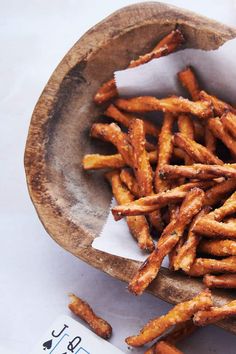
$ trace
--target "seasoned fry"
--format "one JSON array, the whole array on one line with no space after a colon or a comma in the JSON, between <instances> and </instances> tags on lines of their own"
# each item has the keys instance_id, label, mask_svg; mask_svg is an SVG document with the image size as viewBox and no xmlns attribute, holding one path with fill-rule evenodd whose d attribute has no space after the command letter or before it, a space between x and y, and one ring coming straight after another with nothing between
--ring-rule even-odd
<instances>
[{"instance_id":1,"label":"seasoned fry","mask_svg":"<svg viewBox=\"0 0 236 354\"><path fill-rule=\"evenodd\" d=\"M191 101L182 97L178 97L174 96L166 98L160 99L150 96L142 96L128 99L117 99L114 104L119 108L129 112L140 112L161 111L170 113L174 114L181 113L190 113L197 116L201 118L209 118L212 114L211 103L208 101Z\"/></svg>"},{"instance_id":2,"label":"seasoned fry","mask_svg":"<svg viewBox=\"0 0 236 354\"><path fill-rule=\"evenodd\" d=\"M157 194L150 196L141 198L131 203L121 205L113 208L112 211L115 220L119 220L123 217L129 215L139 215L146 214L165 206L171 204L181 202L185 197L188 191L189 191L195 187L197 187L205 190L215 184L213 183L215 182L204 181L200 182L191 182L172 189L165 192L161 192Z\"/></svg>"},{"instance_id":3,"label":"seasoned fry","mask_svg":"<svg viewBox=\"0 0 236 354\"><path fill-rule=\"evenodd\" d=\"M134 173L135 173L138 184L140 188L140 192L141 196L147 196L153 194L152 180L153 182L153 172L145 148L145 135L144 124L142 120L138 119L133 119L130 124L129 131L129 140L131 145L133 149L133 157L132 155Z\"/></svg>"},{"instance_id":4,"label":"seasoned fry","mask_svg":"<svg viewBox=\"0 0 236 354\"><path fill-rule=\"evenodd\" d=\"M178 126L180 133L185 136L193 140L194 140L194 126L190 116L185 114L182 114L178 116ZM193 164L193 161L191 157L186 154L183 154L186 156L184 157L185 163L186 165L190 165Z\"/></svg>"},{"instance_id":5,"label":"seasoned fry","mask_svg":"<svg viewBox=\"0 0 236 354\"><path fill-rule=\"evenodd\" d=\"M220 307L212 307L208 310L201 310L197 312L194 316L193 320L196 325L200 326L204 326L209 324L214 323L229 317L232 316L236 315L236 300L234 300Z\"/></svg>"},{"instance_id":6,"label":"seasoned fry","mask_svg":"<svg viewBox=\"0 0 236 354\"><path fill-rule=\"evenodd\" d=\"M156 344L155 351L156 354L183 354L183 352L176 348L176 347L169 343L164 341L160 341L160 342Z\"/></svg>"},{"instance_id":7,"label":"seasoned fry","mask_svg":"<svg viewBox=\"0 0 236 354\"><path fill-rule=\"evenodd\" d=\"M136 60L131 61L129 67L134 67L146 63L151 60L168 54L176 50L185 40L180 30L176 29L171 32L166 36L156 45L152 51L140 57ZM115 80L111 79L103 84L99 89L95 95L94 100L97 104L101 104L107 101L112 98L117 96L118 93L116 87Z\"/></svg>"},{"instance_id":8,"label":"seasoned fry","mask_svg":"<svg viewBox=\"0 0 236 354\"><path fill-rule=\"evenodd\" d=\"M182 323L190 319L196 312L200 310L207 309L212 306L211 292L207 289L196 296L190 300L185 302L180 303L173 307L167 314L160 317L154 319L150 321L143 327L138 335L126 338L126 343L131 346L138 347L143 345L151 341L159 336L166 331L171 327L176 324Z\"/></svg>"},{"instance_id":9,"label":"seasoned fry","mask_svg":"<svg viewBox=\"0 0 236 354\"><path fill-rule=\"evenodd\" d=\"M236 178L236 164L213 165L199 164L195 164L190 166L168 165L162 167L159 172L160 178L165 179L174 179L182 177L193 179L198 179L203 180L212 179L217 177L221 177Z\"/></svg>"},{"instance_id":10,"label":"seasoned fry","mask_svg":"<svg viewBox=\"0 0 236 354\"><path fill-rule=\"evenodd\" d=\"M134 277L129 284L129 290L136 295L140 295L157 275L159 271L162 262L164 258L173 248L177 243L180 238L181 238L186 227L191 221L192 217L198 213L202 206L204 199L204 192L198 188L194 188L188 192L180 208L180 210L175 220L173 220L171 224L169 224L163 232L159 240L156 249L152 253L141 266L137 273Z\"/></svg>"},{"instance_id":11,"label":"seasoned fry","mask_svg":"<svg viewBox=\"0 0 236 354\"><path fill-rule=\"evenodd\" d=\"M126 113L122 112L116 107L112 104L106 109L107 110L103 113L107 116L113 119L119 123L123 124L124 126L128 128L130 125L132 119L137 119L137 117L133 115ZM144 122L144 126L146 134L148 134L157 138L159 136L160 128L150 122L146 120Z\"/></svg>"},{"instance_id":12,"label":"seasoned fry","mask_svg":"<svg viewBox=\"0 0 236 354\"><path fill-rule=\"evenodd\" d=\"M158 149L157 168L156 170L154 183L156 192L160 192L164 191L168 189L168 183L163 181L159 178L159 168L160 168L164 165L170 162L171 156L173 151L172 136L172 132L174 121L175 119L173 115L171 114L166 113L164 116L163 123L159 137L158 144Z\"/></svg>"},{"instance_id":13,"label":"seasoned fry","mask_svg":"<svg viewBox=\"0 0 236 354\"><path fill-rule=\"evenodd\" d=\"M194 130L195 139L198 143L199 142L203 143L204 142L205 134L205 129L203 124L201 124L206 122L202 121L204 122L194 121L193 120Z\"/></svg>"},{"instance_id":14,"label":"seasoned fry","mask_svg":"<svg viewBox=\"0 0 236 354\"><path fill-rule=\"evenodd\" d=\"M217 256L236 256L236 241L232 240L226 240L202 240L199 246L198 250L201 252Z\"/></svg>"},{"instance_id":15,"label":"seasoned fry","mask_svg":"<svg viewBox=\"0 0 236 354\"><path fill-rule=\"evenodd\" d=\"M204 138L205 142L205 145L208 150L214 154L216 149L216 139L215 137L211 132L206 123L205 130L205 134Z\"/></svg>"},{"instance_id":16,"label":"seasoned fry","mask_svg":"<svg viewBox=\"0 0 236 354\"><path fill-rule=\"evenodd\" d=\"M126 220L131 233L138 242L139 247L144 250L153 251L154 247L153 241L149 231L149 227L147 221L145 217L141 216L130 217L128 216ZM110 183L112 187L112 191L116 200L120 204L126 203L134 200L133 195L129 191L122 183L119 175L119 171L111 171L113 172L106 173L105 176Z\"/></svg>"},{"instance_id":17,"label":"seasoned fry","mask_svg":"<svg viewBox=\"0 0 236 354\"><path fill-rule=\"evenodd\" d=\"M200 95L200 99L211 101L212 105L213 105L214 111L217 116L221 116L222 115L227 111L229 111L236 112L236 109L229 104L219 99L215 96L209 94L202 90L199 95Z\"/></svg>"},{"instance_id":18,"label":"seasoned fry","mask_svg":"<svg viewBox=\"0 0 236 354\"><path fill-rule=\"evenodd\" d=\"M236 179L229 179L225 181L214 186L210 189L206 191L205 196L205 205L209 205L212 206L221 201L223 197L225 197L228 193L233 192L236 188Z\"/></svg>"},{"instance_id":19,"label":"seasoned fry","mask_svg":"<svg viewBox=\"0 0 236 354\"><path fill-rule=\"evenodd\" d=\"M121 130L116 123L107 124L97 123L92 125L91 132L91 136L97 138L107 141L108 141L115 145L117 149L122 156L122 157L126 164L132 167L132 149L129 143L127 135L121 131Z\"/></svg>"},{"instance_id":20,"label":"seasoned fry","mask_svg":"<svg viewBox=\"0 0 236 354\"><path fill-rule=\"evenodd\" d=\"M173 266L174 270L182 269L183 271L188 272L194 261L196 257L197 246L198 246L200 239L199 235L194 232L193 229L195 225L202 216L208 213L210 209L208 208L210 207L205 207L197 214L190 225L188 232L187 237L183 245L178 250Z\"/></svg>"},{"instance_id":21,"label":"seasoned fry","mask_svg":"<svg viewBox=\"0 0 236 354\"><path fill-rule=\"evenodd\" d=\"M216 221L220 221L227 216L232 214L236 212L236 190L225 202L221 207L216 209L208 214L206 217L208 219L210 218L216 220Z\"/></svg>"},{"instance_id":22,"label":"seasoned fry","mask_svg":"<svg viewBox=\"0 0 236 354\"><path fill-rule=\"evenodd\" d=\"M223 161L221 160L211 152L205 147L202 145L189 138L183 134L177 132L174 136L173 140L175 145L183 150L187 153L190 158L196 162L204 164L216 164L223 165Z\"/></svg>"},{"instance_id":23,"label":"seasoned fry","mask_svg":"<svg viewBox=\"0 0 236 354\"><path fill-rule=\"evenodd\" d=\"M112 328L108 322L107 322L103 319L97 316L87 302L86 302L73 294L69 295L71 301L69 305L68 306L71 311L77 316L87 323L96 334L101 337L105 339L109 339L111 336L112 332Z\"/></svg>"},{"instance_id":24,"label":"seasoned fry","mask_svg":"<svg viewBox=\"0 0 236 354\"><path fill-rule=\"evenodd\" d=\"M202 218L202 219L198 221L194 228L194 231L205 237L210 238L225 239L229 238L230 239L235 239L236 237L236 229L231 227L233 226L229 223L226 223L220 222L207 218Z\"/></svg>"},{"instance_id":25,"label":"seasoned fry","mask_svg":"<svg viewBox=\"0 0 236 354\"><path fill-rule=\"evenodd\" d=\"M195 277L199 277L204 275L207 274L228 273L235 273L236 271L236 258L235 256L231 256L220 260L204 258L197 258L193 264L188 272L188 274Z\"/></svg>"},{"instance_id":26,"label":"seasoned fry","mask_svg":"<svg viewBox=\"0 0 236 354\"><path fill-rule=\"evenodd\" d=\"M186 68L178 73L178 77L180 82L181 82L182 86L186 88L192 99L195 101L199 100L200 88L195 74L193 68L189 67Z\"/></svg>"},{"instance_id":27,"label":"seasoned fry","mask_svg":"<svg viewBox=\"0 0 236 354\"><path fill-rule=\"evenodd\" d=\"M210 275L208 274L204 276L203 281L206 286L210 288L232 288L232 289L236 288L236 274L232 274L214 275Z\"/></svg>"},{"instance_id":28,"label":"seasoned fry","mask_svg":"<svg viewBox=\"0 0 236 354\"><path fill-rule=\"evenodd\" d=\"M226 130L223 125L220 119L221 118L215 117L217 118L210 118L208 121L208 126L211 131L215 137L221 140L224 144L231 152L234 155L232 156L236 156L236 142Z\"/></svg>"},{"instance_id":29,"label":"seasoned fry","mask_svg":"<svg viewBox=\"0 0 236 354\"><path fill-rule=\"evenodd\" d=\"M236 138L236 111L234 115L232 112L227 112L221 116L221 120L224 128L230 132L233 137ZM236 140L235 143L236 145Z\"/></svg>"},{"instance_id":30,"label":"seasoned fry","mask_svg":"<svg viewBox=\"0 0 236 354\"><path fill-rule=\"evenodd\" d=\"M120 177L121 181L124 183L133 195L138 198L141 197L140 193L140 189L138 184L133 174L129 169L125 168L121 170Z\"/></svg>"},{"instance_id":31,"label":"seasoned fry","mask_svg":"<svg viewBox=\"0 0 236 354\"><path fill-rule=\"evenodd\" d=\"M85 155L82 161L83 168L86 170L106 169L109 168L114 169L121 168L127 166L126 162L124 160L121 155L121 154L108 155L92 154L89 154ZM152 152L148 152L148 156L150 163L155 163L157 160L157 152L155 151L150 151Z\"/></svg>"}]
</instances>

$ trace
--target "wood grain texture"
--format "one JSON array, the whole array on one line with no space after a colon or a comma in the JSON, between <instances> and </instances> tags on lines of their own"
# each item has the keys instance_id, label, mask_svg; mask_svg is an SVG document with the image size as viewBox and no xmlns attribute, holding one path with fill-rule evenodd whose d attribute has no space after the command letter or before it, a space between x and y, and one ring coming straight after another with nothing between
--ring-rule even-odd
<instances>
[{"instance_id":1,"label":"wood grain texture","mask_svg":"<svg viewBox=\"0 0 236 354\"><path fill-rule=\"evenodd\" d=\"M84 172L81 167L81 161L84 154L95 152L108 153L107 145L89 139L89 128L104 108L96 107L93 102L93 97L101 83L110 78L114 70L125 68L130 60L151 49L159 39L171 31L178 24L186 37L188 47L207 49L216 48L228 40L236 36L236 30L190 12L171 6L155 2L150 2L129 6L114 13L91 29L73 46L53 73L42 94L34 110L30 126L25 152L25 168L29 192L37 212L46 230L56 242L82 260L118 279L128 283L136 271L139 263L96 250L91 247L92 240L99 235L108 213L111 195L110 190L100 173ZM168 302L175 303L191 298L204 286L197 280L162 269L158 277L149 288L149 292ZM215 302L220 305L234 298L234 292L215 291ZM220 321L219 326L236 333L236 320Z\"/></svg>"}]
</instances>

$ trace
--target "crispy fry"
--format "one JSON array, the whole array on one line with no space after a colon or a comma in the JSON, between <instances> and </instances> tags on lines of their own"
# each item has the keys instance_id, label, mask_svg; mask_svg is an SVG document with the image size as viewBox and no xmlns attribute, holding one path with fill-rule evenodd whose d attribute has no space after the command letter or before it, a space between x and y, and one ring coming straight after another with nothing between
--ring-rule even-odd
<instances>
[{"instance_id":1,"label":"crispy fry","mask_svg":"<svg viewBox=\"0 0 236 354\"><path fill-rule=\"evenodd\" d=\"M211 105L209 101L191 101L182 97L178 97L174 96L166 98L160 99L150 96L142 96L128 99L117 99L114 104L119 108L129 112L142 112L159 111L168 112L173 114L182 113L190 113L197 116L201 118L207 118L211 116L212 112Z\"/></svg>"},{"instance_id":2,"label":"crispy fry","mask_svg":"<svg viewBox=\"0 0 236 354\"><path fill-rule=\"evenodd\" d=\"M234 138L236 138L236 111L234 115L232 112L227 112L221 116L221 120L223 125L225 129L229 131ZM236 145L236 142L235 143Z\"/></svg>"},{"instance_id":3,"label":"crispy fry","mask_svg":"<svg viewBox=\"0 0 236 354\"><path fill-rule=\"evenodd\" d=\"M212 179L217 177L221 177L236 178L236 164L213 165L199 164L195 164L190 166L168 165L163 166L160 170L159 174L162 179L174 179L182 177L193 179L198 179L203 180Z\"/></svg>"},{"instance_id":4,"label":"crispy fry","mask_svg":"<svg viewBox=\"0 0 236 354\"><path fill-rule=\"evenodd\" d=\"M85 155L82 161L83 168L86 170L97 169L105 169L109 168L114 169L121 168L127 166L126 162L124 160L121 155L121 154L108 155L92 154L88 154L86 155ZM152 152L148 152L148 156L150 163L155 163L157 160L157 152L155 151L150 151Z\"/></svg>"},{"instance_id":5,"label":"crispy fry","mask_svg":"<svg viewBox=\"0 0 236 354\"><path fill-rule=\"evenodd\" d=\"M215 182L203 181L201 182L191 182L172 189L165 192L161 192L157 194L150 196L141 198L131 203L121 205L113 208L112 211L115 220L119 220L123 217L129 215L140 215L149 213L162 207L166 206L170 204L181 202L185 197L188 191L196 187L200 188L204 190L214 185Z\"/></svg>"},{"instance_id":6,"label":"crispy fry","mask_svg":"<svg viewBox=\"0 0 236 354\"><path fill-rule=\"evenodd\" d=\"M176 347L169 343L164 341L161 341L156 344L155 351L156 354L183 354L183 352L176 348Z\"/></svg>"},{"instance_id":7,"label":"crispy fry","mask_svg":"<svg viewBox=\"0 0 236 354\"><path fill-rule=\"evenodd\" d=\"M182 323L190 319L196 312L200 310L207 309L212 306L211 292L207 289L196 296L190 300L185 302L180 303L172 308L167 314L160 317L154 319L150 321L143 327L138 335L126 338L126 344L137 347L145 344L151 341L159 336L171 327L176 324Z\"/></svg>"},{"instance_id":8,"label":"crispy fry","mask_svg":"<svg viewBox=\"0 0 236 354\"><path fill-rule=\"evenodd\" d=\"M134 172L136 176L137 181L140 188L140 192L141 196L147 196L153 194L152 180L153 182L153 172L145 148L145 135L144 124L142 120L138 119L133 119L130 124L129 131L129 140L131 145L133 149L133 156L132 156Z\"/></svg>"},{"instance_id":9,"label":"crispy fry","mask_svg":"<svg viewBox=\"0 0 236 354\"><path fill-rule=\"evenodd\" d=\"M236 271L236 258L235 256L231 256L220 260L204 258L197 258L193 264L188 272L188 274L195 277L199 277L204 275L207 274L228 273L235 273Z\"/></svg>"},{"instance_id":10,"label":"crispy fry","mask_svg":"<svg viewBox=\"0 0 236 354\"><path fill-rule=\"evenodd\" d=\"M189 115L182 114L178 116L178 126L180 133L185 136L193 140L194 140L194 126L192 121ZM184 158L186 166L187 165L191 165L193 162L193 161L189 155L185 154L185 158Z\"/></svg>"},{"instance_id":11,"label":"crispy fry","mask_svg":"<svg viewBox=\"0 0 236 354\"><path fill-rule=\"evenodd\" d=\"M234 300L220 307L212 307L208 310L201 310L197 312L194 316L193 320L196 325L200 326L204 326L209 324L214 323L229 317L232 316L236 315L236 300Z\"/></svg>"},{"instance_id":12,"label":"crispy fry","mask_svg":"<svg viewBox=\"0 0 236 354\"><path fill-rule=\"evenodd\" d=\"M226 240L202 240L199 246L198 250L201 252L217 256L229 256L233 255L236 256L236 241L232 240Z\"/></svg>"},{"instance_id":13,"label":"crispy fry","mask_svg":"<svg viewBox=\"0 0 236 354\"><path fill-rule=\"evenodd\" d=\"M216 221L211 219L203 218L202 219L198 221L194 228L194 231L205 237L210 238L225 239L229 238L230 239L235 239L236 237L236 229L231 227L233 226L229 223L225 223Z\"/></svg>"},{"instance_id":14,"label":"crispy fry","mask_svg":"<svg viewBox=\"0 0 236 354\"><path fill-rule=\"evenodd\" d=\"M205 137L204 135L205 144L206 148L212 153L215 153L216 147L216 139L215 137L210 130L207 125L206 123L205 130Z\"/></svg>"},{"instance_id":15,"label":"crispy fry","mask_svg":"<svg viewBox=\"0 0 236 354\"><path fill-rule=\"evenodd\" d=\"M190 225L188 232L187 237L183 245L178 250L173 266L174 270L178 270L181 269L187 272L189 271L196 258L196 254L198 243L199 245L200 238L198 234L194 233L193 229L198 220L204 215L209 212L209 207L205 207L197 214Z\"/></svg>"},{"instance_id":16,"label":"crispy fry","mask_svg":"<svg viewBox=\"0 0 236 354\"><path fill-rule=\"evenodd\" d=\"M144 250L151 251L154 249L154 244L151 236L149 231L149 227L147 221L145 217L141 216L130 217L128 216L126 220L131 233L138 242L139 247ZM113 193L115 198L119 204L127 203L134 200L133 195L129 191L122 183L119 175L119 171L113 171L105 174L105 176L111 184Z\"/></svg>"},{"instance_id":17,"label":"crispy fry","mask_svg":"<svg viewBox=\"0 0 236 354\"><path fill-rule=\"evenodd\" d=\"M133 174L129 169L125 168L121 170L120 176L121 180L127 187L134 196L138 198L141 196L140 193L140 189L138 184Z\"/></svg>"},{"instance_id":18,"label":"crispy fry","mask_svg":"<svg viewBox=\"0 0 236 354\"><path fill-rule=\"evenodd\" d=\"M68 306L71 311L77 316L86 322L97 335L105 339L109 339L111 336L112 332L112 328L109 323L95 314L89 304L73 294L69 295L71 301L69 305Z\"/></svg>"},{"instance_id":19,"label":"crispy fry","mask_svg":"<svg viewBox=\"0 0 236 354\"><path fill-rule=\"evenodd\" d=\"M186 152L190 158L196 162L204 164L216 164L223 165L223 161L221 160L211 152L205 147L202 145L189 138L183 134L179 133L176 133L173 138L174 144Z\"/></svg>"},{"instance_id":20,"label":"crispy fry","mask_svg":"<svg viewBox=\"0 0 236 354\"><path fill-rule=\"evenodd\" d=\"M221 118L215 117L217 118L210 118L208 121L208 126L211 131L215 137L221 140L224 144L231 152L234 155L232 156L236 156L236 142L226 130L223 125L220 119Z\"/></svg>"},{"instance_id":21,"label":"crispy fry","mask_svg":"<svg viewBox=\"0 0 236 354\"><path fill-rule=\"evenodd\" d=\"M168 183L163 181L159 178L159 168L160 168L164 165L170 162L171 156L173 151L172 136L172 132L174 121L175 119L173 115L166 113L164 116L163 124L161 130L159 137L158 144L158 151L157 168L156 170L154 183L156 192L160 192L164 191L169 188L168 187Z\"/></svg>"},{"instance_id":22,"label":"crispy fry","mask_svg":"<svg viewBox=\"0 0 236 354\"><path fill-rule=\"evenodd\" d=\"M129 290L136 295L140 295L157 275L159 271L162 262L164 258L173 248L177 243L180 238L181 238L186 227L191 221L192 217L198 213L202 206L204 199L204 193L200 188L195 188L188 192L181 206L178 214L176 220L173 220L166 228L163 232L159 240L156 249L152 253L141 266L136 274L129 284Z\"/></svg>"},{"instance_id":23,"label":"crispy fry","mask_svg":"<svg viewBox=\"0 0 236 354\"><path fill-rule=\"evenodd\" d=\"M195 101L199 100L200 88L195 74L193 68L189 67L186 68L178 73L178 78L184 88L186 88L192 99Z\"/></svg>"},{"instance_id":24,"label":"crispy fry","mask_svg":"<svg viewBox=\"0 0 236 354\"><path fill-rule=\"evenodd\" d=\"M213 106L215 114L220 116L226 112L227 111L229 111L236 112L236 109L229 104L219 99L215 96L209 94L202 90L200 93L200 99L206 100L211 102Z\"/></svg>"},{"instance_id":25,"label":"crispy fry","mask_svg":"<svg viewBox=\"0 0 236 354\"><path fill-rule=\"evenodd\" d=\"M221 207L216 209L208 214L206 217L208 219L210 218L216 220L216 221L220 221L229 215L230 215L236 212L236 190L225 202Z\"/></svg>"},{"instance_id":26,"label":"crispy fry","mask_svg":"<svg viewBox=\"0 0 236 354\"><path fill-rule=\"evenodd\" d=\"M228 193L233 192L236 188L236 179L229 179L212 187L212 188L206 191L205 196L205 205L209 205L212 206L221 201L223 197L225 197Z\"/></svg>"},{"instance_id":27,"label":"crispy fry","mask_svg":"<svg viewBox=\"0 0 236 354\"><path fill-rule=\"evenodd\" d=\"M193 121L194 128L194 132L195 140L198 142L202 142L202 143L204 142L205 130L205 129L202 123L206 123L205 122Z\"/></svg>"},{"instance_id":28,"label":"crispy fry","mask_svg":"<svg viewBox=\"0 0 236 354\"><path fill-rule=\"evenodd\" d=\"M206 286L210 288L232 288L232 289L236 288L236 274L232 274L214 275L210 275L208 274L204 276L203 281Z\"/></svg>"},{"instance_id":29,"label":"crispy fry","mask_svg":"<svg viewBox=\"0 0 236 354\"><path fill-rule=\"evenodd\" d=\"M133 115L126 113L122 112L116 107L112 104L106 109L107 110L103 113L107 116L111 118L112 118L119 123L123 124L124 126L128 128L130 125L132 119L137 119L137 117ZM155 125L152 123L146 120L144 122L144 126L146 134L148 134L157 138L159 136L160 128Z\"/></svg>"},{"instance_id":30,"label":"crispy fry","mask_svg":"<svg viewBox=\"0 0 236 354\"><path fill-rule=\"evenodd\" d=\"M142 56L137 59L130 62L129 67L134 67L146 63L154 58L158 58L164 55L166 55L176 50L185 40L181 31L177 29L172 31L166 36L156 45L152 51ZM97 104L101 104L107 101L112 98L117 96L118 93L116 87L115 80L111 79L103 84L99 89L95 95L94 100Z\"/></svg>"},{"instance_id":31,"label":"crispy fry","mask_svg":"<svg viewBox=\"0 0 236 354\"><path fill-rule=\"evenodd\" d=\"M122 157L126 164L132 167L132 149L129 143L127 135L121 131L121 130L116 123L107 124L97 123L92 125L91 132L91 136L97 138L107 141L108 141L115 145L117 149L122 156Z\"/></svg>"}]
</instances>

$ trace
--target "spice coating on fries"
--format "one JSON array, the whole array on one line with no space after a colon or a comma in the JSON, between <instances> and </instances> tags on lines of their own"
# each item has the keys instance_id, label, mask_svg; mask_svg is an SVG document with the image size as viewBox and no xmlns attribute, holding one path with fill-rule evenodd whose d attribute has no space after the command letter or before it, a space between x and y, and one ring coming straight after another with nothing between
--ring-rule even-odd
<instances>
[{"instance_id":1,"label":"spice coating on fries","mask_svg":"<svg viewBox=\"0 0 236 354\"><path fill-rule=\"evenodd\" d=\"M190 113L197 116L201 118L209 118L212 114L211 104L207 101L191 101L182 97L178 97L174 96L167 98L160 99L150 96L141 96L136 98L124 99L117 99L114 104L119 108L124 110L128 112L142 112L161 111L175 114L178 113Z\"/></svg>"},{"instance_id":2,"label":"spice coating on fries","mask_svg":"<svg viewBox=\"0 0 236 354\"><path fill-rule=\"evenodd\" d=\"M235 256L231 256L220 260L215 259L201 258L197 258L190 269L191 270L187 273L190 275L196 277L202 276L206 274L228 273L233 273L235 272L236 262L236 258Z\"/></svg>"},{"instance_id":3,"label":"spice coating on fries","mask_svg":"<svg viewBox=\"0 0 236 354\"><path fill-rule=\"evenodd\" d=\"M156 346L155 349L155 353L158 354L183 354L183 352L178 349L174 346L169 343L164 341L160 341Z\"/></svg>"},{"instance_id":4,"label":"spice coating on fries","mask_svg":"<svg viewBox=\"0 0 236 354\"><path fill-rule=\"evenodd\" d=\"M199 246L199 251L204 253L209 254L216 256L232 256L230 255L236 256L236 241L232 240L226 240L228 239L224 240L202 240Z\"/></svg>"},{"instance_id":5,"label":"spice coating on fries","mask_svg":"<svg viewBox=\"0 0 236 354\"><path fill-rule=\"evenodd\" d=\"M71 302L68 306L71 311L77 316L86 322L97 335L105 339L109 339L111 336L112 332L112 328L109 323L95 314L89 304L73 294L69 295Z\"/></svg>"},{"instance_id":6,"label":"spice coating on fries","mask_svg":"<svg viewBox=\"0 0 236 354\"><path fill-rule=\"evenodd\" d=\"M213 307L208 310L206 310L198 311L194 316L193 320L196 325L201 326L217 322L227 317L236 315L236 300L234 300L221 307Z\"/></svg>"},{"instance_id":7,"label":"spice coating on fries","mask_svg":"<svg viewBox=\"0 0 236 354\"><path fill-rule=\"evenodd\" d=\"M228 112L221 116L221 120L224 127L236 140L236 111L234 115L232 112Z\"/></svg>"},{"instance_id":8,"label":"spice coating on fries","mask_svg":"<svg viewBox=\"0 0 236 354\"><path fill-rule=\"evenodd\" d=\"M178 304L171 309L167 314L160 317L154 319L150 321L143 327L138 335L126 338L126 343L131 346L138 347L143 345L151 341L156 338L162 334L171 327L176 324L182 323L190 319L196 312L200 310L207 309L213 305L210 291L208 289L203 291L192 299L188 301Z\"/></svg>"},{"instance_id":9,"label":"spice coating on fries","mask_svg":"<svg viewBox=\"0 0 236 354\"><path fill-rule=\"evenodd\" d=\"M184 88L186 88L192 99L195 101L199 100L200 89L199 86L196 76L192 68L190 67L188 67L178 73L178 78Z\"/></svg>"},{"instance_id":10,"label":"spice coating on fries","mask_svg":"<svg viewBox=\"0 0 236 354\"><path fill-rule=\"evenodd\" d=\"M220 119L221 118L215 117L217 118L210 118L208 121L208 126L214 136L222 141L225 145L233 154L233 156L236 156L236 141L230 135L226 130Z\"/></svg>"}]
</instances>

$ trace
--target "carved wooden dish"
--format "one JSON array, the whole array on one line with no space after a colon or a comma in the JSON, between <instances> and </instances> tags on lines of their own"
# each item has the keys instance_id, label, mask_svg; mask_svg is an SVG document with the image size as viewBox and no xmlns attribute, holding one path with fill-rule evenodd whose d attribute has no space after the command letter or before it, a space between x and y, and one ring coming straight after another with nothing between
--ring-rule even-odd
<instances>
[{"instance_id":1,"label":"carved wooden dish","mask_svg":"<svg viewBox=\"0 0 236 354\"><path fill-rule=\"evenodd\" d=\"M137 270L139 263L93 249L90 244L99 234L106 219L109 209L111 193L101 174L84 172L81 167L81 161L84 154L101 151L108 153L106 145L89 139L89 128L99 115L102 109L93 103L93 97L101 83L110 78L114 70L125 68L130 60L151 49L158 40L171 31L178 24L186 37L188 47L207 49L215 49L229 39L236 37L236 30L190 12L156 2L150 2L133 5L119 10L91 29L80 39L66 55L54 72L46 86L34 110L30 126L25 152L25 167L29 192L38 214L44 226L52 238L65 249L84 261L116 278L128 282ZM171 303L176 303L191 297L203 288L199 281L180 274L175 274L163 268L158 277L148 289L151 293ZM221 304L232 298L234 293L215 291L215 302ZM229 320L220 322L220 326L236 333L236 321Z\"/></svg>"}]
</instances>

